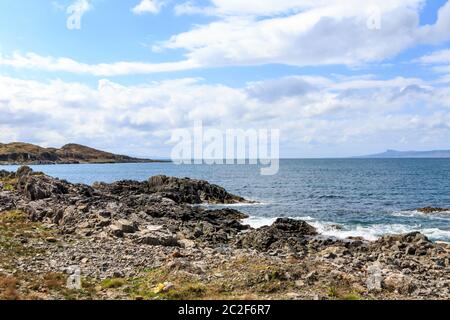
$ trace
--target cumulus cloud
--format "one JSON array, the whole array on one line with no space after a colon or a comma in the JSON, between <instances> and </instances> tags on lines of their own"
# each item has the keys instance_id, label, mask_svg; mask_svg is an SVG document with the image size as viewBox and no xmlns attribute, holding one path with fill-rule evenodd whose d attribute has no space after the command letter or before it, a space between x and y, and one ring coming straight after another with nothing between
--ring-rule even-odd
<instances>
[{"instance_id":1,"label":"cumulus cloud","mask_svg":"<svg viewBox=\"0 0 450 320\"><path fill-rule=\"evenodd\" d=\"M396 56L404 50L419 44L444 42L450 38L447 25L450 20L450 3L446 3L439 11L437 23L420 27L420 11L425 1L421 0L395 1L302 1L289 0L279 1L263 0L256 7L247 1L212 0L213 7L196 7L190 2L178 7L177 12L216 14L218 19L208 24L198 26L189 31L175 35L165 42L159 45L158 49L183 49L187 51L187 56L194 61L201 61L205 66L254 65L277 63L299 66L338 64L351 65L377 61ZM371 19L379 20L377 28L371 28Z\"/></svg>"},{"instance_id":2,"label":"cumulus cloud","mask_svg":"<svg viewBox=\"0 0 450 320\"><path fill-rule=\"evenodd\" d=\"M165 3L159 0L141 0L139 4L132 8L132 12L137 15L148 14L155 14L159 13L161 9L164 4Z\"/></svg>"},{"instance_id":3,"label":"cumulus cloud","mask_svg":"<svg viewBox=\"0 0 450 320\"><path fill-rule=\"evenodd\" d=\"M0 142L19 140L55 146L70 142L79 142L121 153L144 156L168 156L170 152L170 136L173 129L192 126L195 120L202 120L205 126L219 129L232 128L281 128L282 150L296 149L292 156L308 156L333 150L333 155L352 155L354 149L373 151L386 147L387 140L392 148L421 148L421 143L428 148L446 146L450 132L450 88L428 86L421 79L409 78L398 78L383 80L364 76L360 78L332 77L327 78L295 76L250 83L240 88L235 88L218 84L206 84L202 79L192 78L146 83L138 85L125 85L109 80L100 80L96 87L61 81L40 82L3 76L0 80L0 111L4 116L0 121ZM289 85L287 90L279 90L283 85ZM271 92L270 98L265 92Z\"/></svg>"},{"instance_id":4,"label":"cumulus cloud","mask_svg":"<svg viewBox=\"0 0 450 320\"><path fill-rule=\"evenodd\" d=\"M395 56L408 49L421 44L436 44L450 39L450 35L447 31L450 18L450 1L440 8L437 21L433 24L424 26L420 25L420 11L424 4L425 0L361 1L357 0L339 1L261 0L256 7L248 1L220 0L213 0L210 6L199 6L192 2L181 4L176 10L178 14L189 12L213 15L212 22L196 25L190 30L174 35L168 39L153 46L154 51L179 50L184 53L184 58L177 61L158 63L120 61L115 63L88 64L65 57L48 57L33 53L15 54L1 58L0 64L20 68L25 68L49 71L61 71L99 76L108 76L177 71L201 68L252 65L279 64L299 66L338 65L356 66L367 63L378 62ZM142 1L135 9L136 13L155 12L164 2ZM75 3L88 3L88 0L79 0ZM372 25L372 19L378 22Z\"/></svg>"}]
</instances>

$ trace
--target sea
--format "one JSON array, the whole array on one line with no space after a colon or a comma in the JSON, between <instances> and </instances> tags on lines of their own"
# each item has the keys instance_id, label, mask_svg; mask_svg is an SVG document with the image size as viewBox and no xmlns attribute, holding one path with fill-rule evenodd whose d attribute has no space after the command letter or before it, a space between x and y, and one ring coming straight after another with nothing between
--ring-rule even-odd
<instances>
[{"instance_id":1,"label":"sea","mask_svg":"<svg viewBox=\"0 0 450 320\"><path fill-rule=\"evenodd\" d=\"M238 204L230 206L251 216L245 222L255 227L267 226L280 217L287 217L306 221L317 228L321 234L343 238L351 236L374 240L383 235L420 231L434 241L450 241L450 213L427 215L416 210L428 206L450 208L450 159L287 159L280 161L280 169L278 174L273 176L264 176L260 174L260 167L256 165L178 165L171 163L51 165L31 167L49 175L76 183L92 184L97 181L110 182L121 180L136 180L143 181L154 175L163 175L201 179L223 186L230 192L242 196L256 202L251 204ZM0 166L0 170L16 170L17 166Z\"/></svg>"}]
</instances>

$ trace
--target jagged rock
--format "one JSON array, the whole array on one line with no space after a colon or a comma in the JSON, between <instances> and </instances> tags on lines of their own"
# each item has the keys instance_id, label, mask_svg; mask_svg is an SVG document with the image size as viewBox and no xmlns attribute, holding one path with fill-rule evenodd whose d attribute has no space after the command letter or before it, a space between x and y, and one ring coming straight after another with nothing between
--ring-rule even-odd
<instances>
[{"instance_id":1,"label":"jagged rock","mask_svg":"<svg viewBox=\"0 0 450 320\"><path fill-rule=\"evenodd\" d=\"M246 202L244 198L230 194L224 188L207 182L202 180L197 180L186 178L182 179L178 178L163 176L155 176L149 179L148 184L151 192L156 192L164 195L164 197L169 198L178 203L180 202L193 204L208 203L223 203L227 204L231 203Z\"/></svg>"},{"instance_id":2,"label":"jagged rock","mask_svg":"<svg viewBox=\"0 0 450 320\"><path fill-rule=\"evenodd\" d=\"M138 230L137 225L136 223L128 220L122 219L115 221L110 227L112 234L118 237L122 237L124 234L129 233L133 233L137 231Z\"/></svg>"},{"instance_id":3,"label":"jagged rock","mask_svg":"<svg viewBox=\"0 0 450 320\"><path fill-rule=\"evenodd\" d=\"M156 246L160 245L163 246L179 246L176 236L168 230L163 228L162 226L147 226L145 230L141 231L135 235L134 240L137 243Z\"/></svg>"},{"instance_id":4,"label":"jagged rock","mask_svg":"<svg viewBox=\"0 0 450 320\"><path fill-rule=\"evenodd\" d=\"M68 193L68 183L42 174L33 172L31 168L24 166L19 168L16 174L17 180L17 190L25 195L29 199L33 201L38 200L49 198L53 196L60 195Z\"/></svg>"},{"instance_id":5,"label":"jagged rock","mask_svg":"<svg viewBox=\"0 0 450 320\"><path fill-rule=\"evenodd\" d=\"M252 248L260 250L281 249L287 246L295 246L293 247L303 246L302 240L304 240L305 236L313 236L318 234L315 228L303 221L283 218L281 218L276 220L272 226L268 226L257 229L244 234L236 241L237 247L248 248Z\"/></svg>"},{"instance_id":6,"label":"jagged rock","mask_svg":"<svg viewBox=\"0 0 450 320\"><path fill-rule=\"evenodd\" d=\"M0 212L5 211L11 210L15 208L16 206L16 201L15 197L11 196L10 192L8 192L0 191Z\"/></svg>"},{"instance_id":7,"label":"jagged rock","mask_svg":"<svg viewBox=\"0 0 450 320\"><path fill-rule=\"evenodd\" d=\"M426 208L421 208L416 210L418 211L425 214L442 213L449 213L450 211L450 209L446 208L428 207L424 207Z\"/></svg>"},{"instance_id":8,"label":"jagged rock","mask_svg":"<svg viewBox=\"0 0 450 320\"><path fill-rule=\"evenodd\" d=\"M400 293L407 294L411 293L415 288L415 286L412 282L410 278L400 273L391 273L386 276L383 281L383 287L390 291L396 291Z\"/></svg>"}]
</instances>

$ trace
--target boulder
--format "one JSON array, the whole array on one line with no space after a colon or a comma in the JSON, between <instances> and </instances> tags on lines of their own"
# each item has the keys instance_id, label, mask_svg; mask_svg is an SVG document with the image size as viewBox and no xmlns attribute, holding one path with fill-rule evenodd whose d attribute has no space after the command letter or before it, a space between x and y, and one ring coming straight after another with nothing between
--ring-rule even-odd
<instances>
[{"instance_id":1,"label":"boulder","mask_svg":"<svg viewBox=\"0 0 450 320\"><path fill-rule=\"evenodd\" d=\"M67 194L68 192L68 183L64 181L47 176L41 173L37 173L28 167L24 166L19 168L16 174L17 182L17 190L24 195L30 200L34 201L54 197L52 196Z\"/></svg>"},{"instance_id":2,"label":"boulder","mask_svg":"<svg viewBox=\"0 0 450 320\"><path fill-rule=\"evenodd\" d=\"M286 247L298 248L304 246L304 241L305 237L318 235L316 229L307 223L303 221L284 218L280 218L275 221L273 225L264 227L250 231L242 235L237 239L236 244L238 247L247 248L251 248L263 251L277 249L283 249Z\"/></svg>"},{"instance_id":3,"label":"boulder","mask_svg":"<svg viewBox=\"0 0 450 320\"><path fill-rule=\"evenodd\" d=\"M450 213L450 209L446 208L432 207L424 207L416 210L418 211L425 214L442 213Z\"/></svg>"},{"instance_id":4,"label":"boulder","mask_svg":"<svg viewBox=\"0 0 450 320\"><path fill-rule=\"evenodd\" d=\"M203 203L221 203L226 204L243 202L247 201L244 198L228 193L225 189L219 186L215 185L203 180L198 180L186 178L182 179L160 175L152 177L148 180L148 185L150 192L157 193L178 203L200 204Z\"/></svg>"},{"instance_id":5,"label":"boulder","mask_svg":"<svg viewBox=\"0 0 450 320\"><path fill-rule=\"evenodd\" d=\"M412 280L408 277L400 273L390 273L384 278L383 283L383 287L389 291L395 291L399 293L405 294L409 294L410 293L415 289L415 285L413 285Z\"/></svg>"},{"instance_id":6,"label":"boulder","mask_svg":"<svg viewBox=\"0 0 450 320\"><path fill-rule=\"evenodd\" d=\"M146 229L136 233L133 237L136 243L149 245L156 246L179 246L176 235L161 226L148 226Z\"/></svg>"},{"instance_id":7,"label":"boulder","mask_svg":"<svg viewBox=\"0 0 450 320\"><path fill-rule=\"evenodd\" d=\"M137 232L138 228L136 223L125 219L120 219L113 222L114 223L110 225L110 231L114 236L119 237L123 237L124 234Z\"/></svg>"}]
</instances>

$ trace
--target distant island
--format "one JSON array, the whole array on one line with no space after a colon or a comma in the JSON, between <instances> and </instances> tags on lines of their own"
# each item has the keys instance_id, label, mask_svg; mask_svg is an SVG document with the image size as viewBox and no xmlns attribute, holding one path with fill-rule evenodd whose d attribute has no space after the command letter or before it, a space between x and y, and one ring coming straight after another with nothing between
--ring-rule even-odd
<instances>
[{"instance_id":1,"label":"distant island","mask_svg":"<svg viewBox=\"0 0 450 320\"><path fill-rule=\"evenodd\" d=\"M94 164L109 163L139 163L164 162L157 160L143 159L135 158L123 155L119 155L102 151L78 144L67 144L60 148L46 148L27 143L17 142L6 144L0 143L0 165L22 165L45 164L85 164L90 163Z\"/></svg>"},{"instance_id":2,"label":"distant island","mask_svg":"<svg viewBox=\"0 0 450 320\"><path fill-rule=\"evenodd\" d=\"M450 150L444 150L422 151L402 151L392 150L388 150L382 153L356 157L359 158L450 158Z\"/></svg>"}]
</instances>

